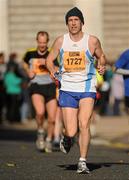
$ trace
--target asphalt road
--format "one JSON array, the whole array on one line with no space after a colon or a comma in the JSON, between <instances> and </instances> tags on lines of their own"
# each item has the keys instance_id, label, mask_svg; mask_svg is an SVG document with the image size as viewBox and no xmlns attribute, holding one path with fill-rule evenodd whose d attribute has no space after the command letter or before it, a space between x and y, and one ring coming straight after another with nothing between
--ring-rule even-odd
<instances>
[{"instance_id":1,"label":"asphalt road","mask_svg":"<svg viewBox=\"0 0 129 180\"><path fill-rule=\"evenodd\" d=\"M91 145L89 149L88 162L88 166L91 171L91 173L87 175L87 174L78 175L76 172L78 157L79 159L79 153L77 145L75 144L68 155L63 154L57 149L51 153L41 153L36 150L35 146L35 142L36 132L33 130L12 130L0 129L0 180L86 180L129 180L129 156L128 149L122 149L99 145Z\"/></svg>"}]
</instances>

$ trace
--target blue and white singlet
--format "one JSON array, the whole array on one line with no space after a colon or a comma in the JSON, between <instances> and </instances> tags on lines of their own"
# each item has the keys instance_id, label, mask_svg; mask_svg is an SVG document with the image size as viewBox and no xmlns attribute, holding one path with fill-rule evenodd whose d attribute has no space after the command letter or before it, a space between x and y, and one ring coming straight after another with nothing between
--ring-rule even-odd
<instances>
[{"instance_id":1,"label":"blue and white singlet","mask_svg":"<svg viewBox=\"0 0 129 180\"><path fill-rule=\"evenodd\" d=\"M61 49L60 50L60 65L61 81L60 79L61 85L61 90L65 91L76 92L96 92L96 82L97 84L96 75L96 70L94 66L94 63L95 59L91 54L89 50L88 45L89 35L85 34L84 34L82 39L80 41L76 42L72 41L70 38L69 33L68 33L64 35L64 37Z\"/></svg>"}]
</instances>

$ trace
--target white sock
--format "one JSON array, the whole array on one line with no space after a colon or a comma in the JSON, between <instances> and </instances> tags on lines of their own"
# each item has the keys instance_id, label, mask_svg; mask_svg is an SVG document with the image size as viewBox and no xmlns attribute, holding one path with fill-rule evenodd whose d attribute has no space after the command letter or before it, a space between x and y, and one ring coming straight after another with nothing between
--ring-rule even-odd
<instances>
[{"instance_id":1,"label":"white sock","mask_svg":"<svg viewBox=\"0 0 129 180\"><path fill-rule=\"evenodd\" d=\"M54 140L55 142L59 142L60 141L60 137L55 137Z\"/></svg>"},{"instance_id":2,"label":"white sock","mask_svg":"<svg viewBox=\"0 0 129 180\"><path fill-rule=\"evenodd\" d=\"M86 158L83 158L81 157L80 156L79 161L86 161Z\"/></svg>"},{"instance_id":3,"label":"white sock","mask_svg":"<svg viewBox=\"0 0 129 180\"><path fill-rule=\"evenodd\" d=\"M47 137L46 140L47 142L51 142L53 140L51 138Z\"/></svg>"},{"instance_id":4,"label":"white sock","mask_svg":"<svg viewBox=\"0 0 129 180\"><path fill-rule=\"evenodd\" d=\"M38 131L40 133L44 133L44 130L41 128L39 128Z\"/></svg>"}]
</instances>

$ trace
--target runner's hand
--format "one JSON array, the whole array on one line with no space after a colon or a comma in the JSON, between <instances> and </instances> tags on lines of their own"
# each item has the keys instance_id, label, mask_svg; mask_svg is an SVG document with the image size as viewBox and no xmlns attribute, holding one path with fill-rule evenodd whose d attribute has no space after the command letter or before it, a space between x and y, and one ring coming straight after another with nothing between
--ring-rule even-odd
<instances>
[{"instance_id":1,"label":"runner's hand","mask_svg":"<svg viewBox=\"0 0 129 180\"><path fill-rule=\"evenodd\" d=\"M106 66L104 65L98 65L97 68L98 72L100 75L104 75L106 68Z\"/></svg>"},{"instance_id":2,"label":"runner's hand","mask_svg":"<svg viewBox=\"0 0 129 180\"><path fill-rule=\"evenodd\" d=\"M29 70L28 73L29 78L32 79L34 78L36 74L35 73L33 70Z\"/></svg>"}]
</instances>

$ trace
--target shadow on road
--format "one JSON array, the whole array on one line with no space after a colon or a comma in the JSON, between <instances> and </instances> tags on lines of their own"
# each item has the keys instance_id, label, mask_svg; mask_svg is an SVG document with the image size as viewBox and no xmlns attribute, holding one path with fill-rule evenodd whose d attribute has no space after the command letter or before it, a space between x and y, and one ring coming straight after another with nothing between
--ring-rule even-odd
<instances>
[{"instance_id":1,"label":"shadow on road","mask_svg":"<svg viewBox=\"0 0 129 180\"><path fill-rule=\"evenodd\" d=\"M65 170L74 171L75 170L76 172L77 168L77 164L71 164L67 165L58 165L58 167L63 168ZM100 164L87 163L87 165L91 172L92 170L93 172L93 170L101 168L102 165Z\"/></svg>"},{"instance_id":2,"label":"shadow on road","mask_svg":"<svg viewBox=\"0 0 129 180\"><path fill-rule=\"evenodd\" d=\"M93 170L99 169L103 167L110 167L115 164L116 165L129 165L129 163L114 162L109 162L107 163L87 163L87 165L90 170L91 171L95 171ZM58 165L58 167L63 168L61 169L72 171L76 171L77 169L77 164L67 164L65 165Z\"/></svg>"},{"instance_id":3,"label":"shadow on road","mask_svg":"<svg viewBox=\"0 0 129 180\"><path fill-rule=\"evenodd\" d=\"M12 141L16 140L21 141L25 141L29 142L27 141L33 141L31 142L35 141L36 135L36 131L34 130L23 130L9 129L0 129L0 140L8 140Z\"/></svg>"}]
</instances>

